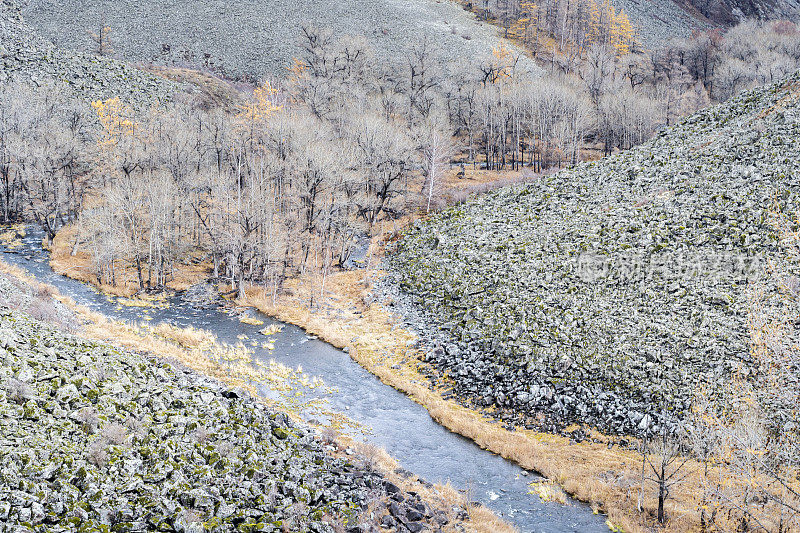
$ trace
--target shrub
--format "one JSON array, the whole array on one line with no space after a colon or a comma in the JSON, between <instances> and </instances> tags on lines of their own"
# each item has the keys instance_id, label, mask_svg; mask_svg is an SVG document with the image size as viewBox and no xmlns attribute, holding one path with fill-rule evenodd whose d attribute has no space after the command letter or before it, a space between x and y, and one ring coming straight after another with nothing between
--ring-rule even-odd
<instances>
[{"instance_id":1,"label":"shrub","mask_svg":"<svg viewBox=\"0 0 800 533\"><path fill-rule=\"evenodd\" d=\"M91 407L86 407L77 412L75 415L76 420L84 424L84 428L87 433L94 433L95 430L99 425L100 420L97 411Z\"/></svg>"},{"instance_id":2,"label":"shrub","mask_svg":"<svg viewBox=\"0 0 800 533\"><path fill-rule=\"evenodd\" d=\"M24 382L14 378L10 378L7 383L6 388L8 394L9 400L19 404L22 404L34 397L35 394L31 386Z\"/></svg>"},{"instance_id":3,"label":"shrub","mask_svg":"<svg viewBox=\"0 0 800 533\"><path fill-rule=\"evenodd\" d=\"M196 441L201 444L207 441L209 437L209 433L206 428L202 426L198 426L193 433L193 436Z\"/></svg>"},{"instance_id":4,"label":"shrub","mask_svg":"<svg viewBox=\"0 0 800 533\"><path fill-rule=\"evenodd\" d=\"M53 287L46 284L42 283L37 286L36 290L36 294L39 299L45 300L52 299L55 292Z\"/></svg>"},{"instance_id":5,"label":"shrub","mask_svg":"<svg viewBox=\"0 0 800 533\"><path fill-rule=\"evenodd\" d=\"M58 318L53 306L52 302L47 302L37 297L31 301L26 312L34 319L41 322L54 322Z\"/></svg>"},{"instance_id":6,"label":"shrub","mask_svg":"<svg viewBox=\"0 0 800 533\"><path fill-rule=\"evenodd\" d=\"M111 444L120 445L124 444L128 437L128 431L126 427L118 423L113 423L104 427L102 431L102 438Z\"/></svg>"},{"instance_id":7,"label":"shrub","mask_svg":"<svg viewBox=\"0 0 800 533\"><path fill-rule=\"evenodd\" d=\"M100 438L92 442L87 448L87 460L89 463L101 468L105 467L107 463L107 455L105 449L106 445L104 439Z\"/></svg>"}]
</instances>

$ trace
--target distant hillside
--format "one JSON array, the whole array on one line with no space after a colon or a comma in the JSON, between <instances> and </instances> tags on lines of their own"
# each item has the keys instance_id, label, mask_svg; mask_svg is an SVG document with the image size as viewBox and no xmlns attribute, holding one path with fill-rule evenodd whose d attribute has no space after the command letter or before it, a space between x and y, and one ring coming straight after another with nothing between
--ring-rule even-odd
<instances>
[{"instance_id":1,"label":"distant hillside","mask_svg":"<svg viewBox=\"0 0 800 533\"><path fill-rule=\"evenodd\" d=\"M118 96L132 105L145 105L154 100L165 100L170 98L177 85L152 75L143 72L114 59L99 57L86 53L60 49L40 36L27 22L22 15L20 3L15 0L0 0L0 83L13 76L39 83L46 81L65 83L74 91L90 99L103 99Z\"/></svg>"},{"instance_id":2,"label":"distant hillside","mask_svg":"<svg viewBox=\"0 0 800 533\"><path fill-rule=\"evenodd\" d=\"M733 26L749 18L764 20L786 19L800 22L800 1L796 0L613 0L613 5L627 14L636 30L641 44L650 49L658 48L671 38L691 36L694 31L705 30L716 27L724 28Z\"/></svg>"},{"instance_id":3,"label":"distant hillside","mask_svg":"<svg viewBox=\"0 0 800 533\"><path fill-rule=\"evenodd\" d=\"M749 18L764 20L786 19L800 22L800 1L796 0L612 0L615 7L623 9L636 29L641 43L648 48L657 48L673 37L688 37L695 31L718 27L723 28L733 26Z\"/></svg>"},{"instance_id":4,"label":"distant hillside","mask_svg":"<svg viewBox=\"0 0 800 533\"><path fill-rule=\"evenodd\" d=\"M94 46L88 32L97 32L103 23L111 27L112 46L119 57L131 61L149 61L211 67L231 77L247 76L259 78L267 74L282 76L300 51L297 46L303 25L308 24L332 30L336 35L363 35L374 43L379 61L403 61L403 54L426 43L444 61L466 61L489 53L499 43L496 28L477 21L454 2L427 0L400 2L388 0L354 0L318 2L305 0L223 2L214 0L192 1L188 0L139 2L135 0L116 0L60 2L31 0L24 12L30 23L59 46L85 50Z\"/></svg>"},{"instance_id":5,"label":"distant hillside","mask_svg":"<svg viewBox=\"0 0 800 533\"><path fill-rule=\"evenodd\" d=\"M787 19L797 21L800 16L800 3L796 0L683 0L713 22L725 26L732 26L748 18L755 18L764 20L779 19Z\"/></svg>"},{"instance_id":6,"label":"distant hillside","mask_svg":"<svg viewBox=\"0 0 800 533\"><path fill-rule=\"evenodd\" d=\"M626 432L649 427L645 414L659 412L662 400L678 413L683 412L700 386L717 391L734 372L753 372L748 333L748 285L770 262L782 256L770 218L773 205L792 218L800 208L800 89L800 73L777 84L749 92L691 117L642 146L595 163L585 164L523 187L503 189L442 212L404 235L392 260L402 288L440 330L433 333L431 361L455 379L456 392L479 405L507 408L533 416L542 411L561 421L588 421L609 430Z\"/></svg>"}]
</instances>

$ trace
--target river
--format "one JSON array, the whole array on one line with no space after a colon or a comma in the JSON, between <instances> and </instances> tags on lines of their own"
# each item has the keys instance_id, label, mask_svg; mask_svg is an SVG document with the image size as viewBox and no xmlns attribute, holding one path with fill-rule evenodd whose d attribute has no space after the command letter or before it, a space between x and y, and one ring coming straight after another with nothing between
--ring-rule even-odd
<instances>
[{"instance_id":1,"label":"river","mask_svg":"<svg viewBox=\"0 0 800 533\"><path fill-rule=\"evenodd\" d=\"M471 498L482 503L523 532L550 533L577 532L608 532L604 515L594 514L588 505L571 500L565 505L555 502L545 502L530 493L529 483L540 479L501 457L479 447L471 441L451 432L434 421L423 407L379 380L354 361L344 352L324 342L308 337L301 328L287 324L275 338L274 349L250 345L254 358L265 363L274 360L294 369L301 367L304 374L322 379L334 392L319 392L327 401L327 409L343 414L365 428L364 440L383 448L405 468L429 482L440 483L450 482L455 488L468 489ZM247 312L262 321L264 325L247 324L218 309L200 309L176 296L171 299L168 307L144 309L118 305L115 300L82 283L57 274L50 269L48 253L41 248L41 234L32 229L22 240L22 245L12 250L0 246L0 258L29 272L40 281L52 285L78 303L114 319L140 323L146 315L152 324L164 322L183 327L190 326L212 332L222 344L236 345L244 339L265 339L258 331L266 325L277 324L275 320L254 311Z\"/></svg>"}]
</instances>

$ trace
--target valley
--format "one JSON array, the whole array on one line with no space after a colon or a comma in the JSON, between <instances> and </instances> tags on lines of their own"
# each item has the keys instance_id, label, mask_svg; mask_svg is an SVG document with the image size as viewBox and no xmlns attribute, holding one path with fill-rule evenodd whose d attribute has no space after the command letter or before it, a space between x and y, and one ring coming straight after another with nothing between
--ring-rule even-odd
<instances>
[{"instance_id":1,"label":"valley","mask_svg":"<svg viewBox=\"0 0 800 533\"><path fill-rule=\"evenodd\" d=\"M549 532L793 532L800 528L800 418L798 182L800 73L798 7L793 0L691 2L637 0L249 2L0 2L0 464L0 531Z\"/></svg>"}]
</instances>

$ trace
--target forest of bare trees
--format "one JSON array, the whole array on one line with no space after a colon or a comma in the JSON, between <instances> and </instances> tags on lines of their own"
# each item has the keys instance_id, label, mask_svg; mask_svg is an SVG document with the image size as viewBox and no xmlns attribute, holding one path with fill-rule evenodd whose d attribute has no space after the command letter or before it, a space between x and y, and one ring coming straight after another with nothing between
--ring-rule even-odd
<instances>
[{"instance_id":1,"label":"forest of bare trees","mask_svg":"<svg viewBox=\"0 0 800 533\"><path fill-rule=\"evenodd\" d=\"M637 145L684 115L756 84L767 83L796 68L800 59L800 34L792 23L745 23L723 35L712 32L673 42L661 50L640 54L619 46L621 17L606 1L578 16L570 11L586 4L555 2L537 4L537 30L558 37L556 28L583 27L584 38L568 32L558 50L581 50L575 58L559 53L536 74L520 68L519 52L503 45L487 56L455 65L438 64L428 42L419 43L411 53L389 65L378 65L365 38L336 36L313 28L303 29L302 50L286 80L262 83L234 113L185 98L150 110L131 110L116 98L86 106L48 86L34 88L21 83L6 84L0 91L0 216L3 222L34 220L52 238L60 227L74 221L79 232L73 249L90 252L98 280L114 285L120 269L134 269L140 288L164 286L180 261L209 262L214 275L227 278L241 292L249 283L263 283L277 291L286 277L311 270L324 274L346 262L356 243L368 240L384 220L438 207L446 171L455 163L493 170L531 168L536 172L577 163L599 149L607 153ZM509 9L532 25L530 3L497 2L486 9Z\"/></svg>"}]
</instances>

